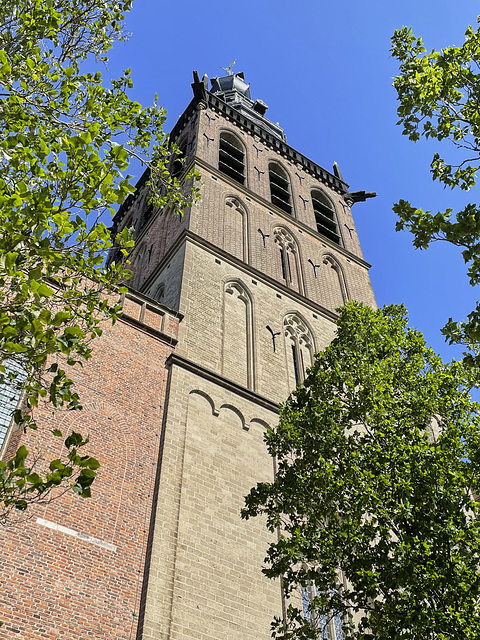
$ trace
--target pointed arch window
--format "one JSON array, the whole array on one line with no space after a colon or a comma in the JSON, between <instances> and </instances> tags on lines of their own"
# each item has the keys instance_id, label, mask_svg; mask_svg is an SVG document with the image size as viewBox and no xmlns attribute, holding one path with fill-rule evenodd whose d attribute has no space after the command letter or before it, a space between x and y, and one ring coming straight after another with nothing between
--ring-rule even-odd
<instances>
[{"instance_id":1,"label":"pointed arch window","mask_svg":"<svg viewBox=\"0 0 480 640\"><path fill-rule=\"evenodd\" d=\"M225 213L223 217L223 249L240 259L246 262L248 261L248 231L247 226L248 222L246 209L237 197L226 197L225 208Z\"/></svg>"},{"instance_id":2,"label":"pointed arch window","mask_svg":"<svg viewBox=\"0 0 480 640\"><path fill-rule=\"evenodd\" d=\"M328 287L329 297L334 305L334 309L345 304L349 299L349 295L346 282L343 271L338 261L332 255L326 254L323 257L324 270L322 275L322 279Z\"/></svg>"},{"instance_id":3,"label":"pointed arch window","mask_svg":"<svg viewBox=\"0 0 480 640\"><path fill-rule=\"evenodd\" d=\"M130 286L134 288L139 289L142 276L142 265L146 249L146 244L142 244L132 266L133 275L129 282Z\"/></svg>"},{"instance_id":4,"label":"pointed arch window","mask_svg":"<svg viewBox=\"0 0 480 640\"><path fill-rule=\"evenodd\" d=\"M302 293L303 291L303 283L298 254L298 250L296 242L290 232L285 227L276 227L274 231L275 242L279 248L280 264L280 270L281 276L287 286Z\"/></svg>"},{"instance_id":5,"label":"pointed arch window","mask_svg":"<svg viewBox=\"0 0 480 640\"><path fill-rule=\"evenodd\" d=\"M307 370L313 363L313 358L315 350L313 335L311 330L303 319L299 314L294 313L286 316L284 320L284 334L286 342L287 369L290 388L302 382L305 378Z\"/></svg>"},{"instance_id":6,"label":"pointed arch window","mask_svg":"<svg viewBox=\"0 0 480 640\"><path fill-rule=\"evenodd\" d=\"M292 211L290 185L287 172L277 163L269 163L269 175L271 198L271 202L286 212L291 215Z\"/></svg>"},{"instance_id":7,"label":"pointed arch window","mask_svg":"<svg viewBox=\"0 0 480 640\"><path fill-rule=\"evenodd\" d=\"M320 191L316 190L311 192L311 196L317 230L321 234L325 236L334 242L340 245L340 236L337 223L336 214L333 205L325 195Z\"/></svg>"},{"instance_id":8,"label":"pointed arch window","mask_svg":"<svg viewBox=\"0 0 480 640\"><path fill-rule=\"evenodd\" d=\"M245 155L243 147L239 140L232 134L224 131L220 136L219 153L219 170L241 184L245 184Z\"/></svg>"},{"instance_id":9,"label":"pointed arch window","mask_svg":"<svg viewBox=\"0 0 480 640\"><path fill-rule=\"evenodd\" d=\"M253 331L253 316L251 295L241 282L236 280L225 283L222 331L222 363L221 367L222 375L250 389L255 390Z\"/></svg>"}]
</instances>

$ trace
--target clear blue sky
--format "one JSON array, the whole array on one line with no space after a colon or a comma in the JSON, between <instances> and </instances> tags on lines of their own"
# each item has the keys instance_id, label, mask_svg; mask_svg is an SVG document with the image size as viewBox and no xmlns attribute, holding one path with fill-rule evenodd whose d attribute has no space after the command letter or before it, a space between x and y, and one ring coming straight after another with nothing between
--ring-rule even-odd
<instances>
[{"instance_id":1,"label":"clear blue sky","mask_svg":"<svg viewBox=\"0 0 480 640\"><path fill-rule=\"evenodd\" d=\"M480 3L473 0L405 0L398 2L298 0L294 2L244 0L236 3L213 0L162 2L155 0L137 0L125 23L132 36L127 43L115 45L108 72L117 76L123 68L131 67L135 87L132 96L146 105L152 102L155 91L168 112L167 130L171 128L192 97L191 86L193 68L212 77L223 74L222 69L236 59L235 70L244 72L254 98L260 98L270 106L267 115L285 129L288 143L330 171L334 161L338 162L344 177L353 190L364 189L378 192L378 198L354 205L353 212L366 259L372 264L371 276L378 305L403 302L409 310L411 324L423 331L429 344L447 358L455 354L445 344L439 330L451 316L460 320L473 308L477 293L469 286L460 250L443 243L434 244L427 252L413 250L409 233L396 233L392 204L401 197L424 209L441 210L480 199L480 186L468 194L444 189L430 179L429 164L436 144L408 142L396 125L396 101L392 83L397 67L389 53L391 33L404 25L411 26L417 35L422 35L428 49L462 43L467 24L475 24ZM440 152L454 154L455 150L443 144Z\"/></svg>"}]
</instances>

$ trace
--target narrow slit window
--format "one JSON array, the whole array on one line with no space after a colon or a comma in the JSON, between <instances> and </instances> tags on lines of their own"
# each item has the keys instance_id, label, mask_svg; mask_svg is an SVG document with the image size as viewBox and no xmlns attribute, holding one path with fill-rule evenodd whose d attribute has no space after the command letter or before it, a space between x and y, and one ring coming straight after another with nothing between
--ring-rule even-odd
<instances>
[{"instance_id":1,"label":"narrow slit window","mask_svg":"<svg viewBox=\"0 0 480 640\"><path fill-rule=\"evenodd\" d=\"M299 384L301 380L300 376L298 352L298 349L296 344L292 344L291 346L292 350L293 364L294 369L295 381L297 385Z\"/></svg>"},{"instance_id":2,"label":"narrow slit window","mask_svg":"<svg viewBox=\"0 0 480 640\"><path fill-rule=\"evenodd\" d=\"M339 245L340 243L340 237L336 220L336 215L332 205L326 197L320 191L315 191L311 193L317 231Z\"/></svg>"},{"instance_id":3,"label":"narrow slit window","mask_svg":"<svg viewBox=\"0 0 480 640\"><path fill-rule=\"evenodd\" d=\"M269 174L271 198L272 203L280 208L289 214L292 214L290 187L288 177L285 171L278 164L271 163L269 166Z\"/></svg>"},{"instance_id":4,"label":"narrow slit window","mask_svg":"<svg viewBox=\"0 0 480 640\"><path fill-rule=\"evenodd\" d=\"M287 278L286 257L286 252L284 248L280 248L281 265L282 269L282 276L285 281Z\"/></svg>"},{"instance_id":5,"label":"narrow slit window","mask_svg":"<svg viewBox=\"0 0 480 640\"><path fill-rule=\"evenodd\" d=\"M226 133L222 133L220 137L219 158L219 170L233 179L243 185L245 181L245 155L242 147L240 143L233 135Z\"/></svg>"}]
</instances>

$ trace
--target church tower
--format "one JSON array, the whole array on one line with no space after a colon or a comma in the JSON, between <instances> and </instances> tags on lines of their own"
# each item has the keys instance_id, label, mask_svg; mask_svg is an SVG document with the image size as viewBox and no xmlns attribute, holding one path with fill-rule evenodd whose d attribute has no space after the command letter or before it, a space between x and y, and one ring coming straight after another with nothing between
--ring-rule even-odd
<instances>
[{"instance_id":1,"label":"church tower","mask_svg":"<svg viewBox=\"0 0 480 640\"><path fill-rule=\"evenodd\" d=\"M281 616L284 606L279 582L269 581L261 571L270 537L261 518L245 521L239 517L246 493L258 482L273 479L275 468L263 442L264 431L278 423L278 405L304 377L316 351L325 347L334 337L336 308L351 299L376 306L351 212L352 205L376 194L349 191L336 164L331 173L288 145L283 129L266 118L267 104L253 97L242 73L201 80L195 71L192 100L171 133L183 160L173 159L171 170L189 188L191 168L200 175L198 201L180 218L167 209L158 211L148 203L148 174L115 215L113 233L133 225L137 244L131 257L133 274L124 302L123 316L94 343L93 359L72 372L84 409L56 419L46 407L41 417L46 428L26 435L0 427L0 454L7 458L24 442L31 451L41 444L47 461L59 456L59 441L48 428L90 433L89 453L102 463L90 499L82 501L71 494L31 508L27 525L5 529L0 548L0 570L8 589L0 598L7 635L25 640L135 640L269 640L272 617ZM330 640L339 640L333 627Z\"/></svg>"},{"instance_id":2,"label":"church tower","mask_svg":"<svg viewBox=\"0 0 480 640\"><path fill-rule=\"evenodd\" d=\"M283 613L280 585L269 581L260 573L269 537L261 520L243 522L239 516L244 497L256 482L273 478L274 464L265 451L262 434L278 420L277 406L304 377L316 350L324 348L334 336L335 309L351 298L372 306L376 305L351 213L351 205L375 194L350 193L336 165L332 174L289 146L282 128L268 120L266 103L253 99L242 72L211 80L194 75L192 100L171 134L185 161L173 166L181 181L192 168L200 174L200 198L181 219L165 211L155 211L147 205L148 187L140 184L136 194L117 215L114 227L135 226L136 248L132 258L134 288L183 315L176 349L169 359L169 376L155 504L153 509L138 634L137 638L182 640L198 638L238 640L269 639L272 616Z\"/></svg>"}]
</instances>

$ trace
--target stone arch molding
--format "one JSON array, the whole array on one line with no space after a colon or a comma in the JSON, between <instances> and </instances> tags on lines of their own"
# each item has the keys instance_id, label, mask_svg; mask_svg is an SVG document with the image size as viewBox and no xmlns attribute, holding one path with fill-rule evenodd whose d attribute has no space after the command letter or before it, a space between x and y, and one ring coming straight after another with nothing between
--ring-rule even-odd
<instances>
[{"instance_id":1,"label":"stone arch molding","mask_svg":"<svg viewBox=\"0 0 480 640\"><path fill-rule=\"evenodd\" d=\"M350 299L345 276L343 269L339 262L333 255L329 253L324 253L322 260L323 264L328 266L334 270L338 278L341 295L344 304Z\"/></svg>"},{"instance_id":2,"label":"stone arch molding","mask_svg":"<svg viewBox=\"0 0 480 640\"><path fill-rule=\"evenodd\" d=\"M247 212L246 207L241 200L237 196L233 195L227 195L225 199L225 200L227 206L236 208L244 214Z\"/></svg>"},{"instance_id":3,"label":"stone arch molding","mask_svg":"<svg viewBox=\"0 0 480 640\"><path fill-rule=\"evenodd\" d=\"M249 426L246 422L242 412L232 405L227 403L221 405L219 415L222 410L231 412L233 414L238 418L243 430L249 431Z\"/></svg>"},{"instance_id":4,"label":"stone arch molding","mask_svg":"<svg viewBox=\"0 0 480 640\"><path fill-rule=\"evenodd\" d=\"M250 293L246 286L240 280L234 279L236 280L230 280L225 283L225 292L229 294L237 294L239 298L245 302L252 303L252 298Z\"/></svg>"},{"instance_id":5,"label":"stone arch molding","mask_svg":"<svg viewBox=\"0 0 480 640\"><path fill-rule=\"evenodd\" d=\"M215 407L215 403L211 396L202 390L195 389L191 391L190 391L189 395L192 396L198 396L204 399L210 405L211 411L213 416L218 416L219 414L218 410Z\"/></svg>"},{"instance_id":6,"label":"stone arch molding","mask_svg":"<svg viewBox=\"0 0 480 640\"><path fill-rule=\"evenodd\" d=\"M259 426L265 429L269 429L272 427L266 421L261 418L255 416L253 417L247 416L238 408L230 402L224 402L218 399L215 401L211 395L203 390L199 389L193 389L188 393L189 397L199 397L205 400L205 407L209 406L212 417L219 417L225 411L229 411L236 415L244 431L249 431L251 426Z\"/></svg>"},{"instance_id":7,"label":"stone arch molding","mask_svg":"<svg viewBox=\"0 0 480 640\"><path fill-rule=\"evenodd\" d=\"M271 429L271 427L265 420L258 418L254 418L250 420L250 427L257 425L262 429L266 431Z\"/></svg>"},{"instance_id":8,"label":"stone arch molding","mask_svg":"<svg viewBox=\"0 0 480 640\"><path fill-rule=\"evenodd\" d=\"M284 333L285 337L297 340L299 344L311 350L312 356L315 351L315 343L312 329L305 319L297 312L293 312L286 315L284 319Z\"/></svg>"}]
</instances>

